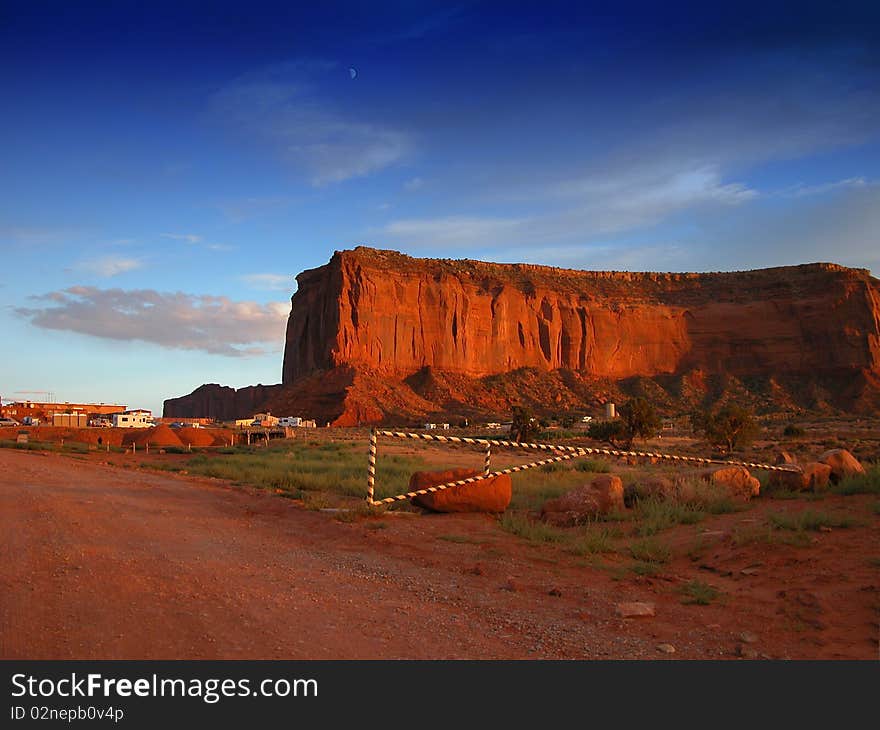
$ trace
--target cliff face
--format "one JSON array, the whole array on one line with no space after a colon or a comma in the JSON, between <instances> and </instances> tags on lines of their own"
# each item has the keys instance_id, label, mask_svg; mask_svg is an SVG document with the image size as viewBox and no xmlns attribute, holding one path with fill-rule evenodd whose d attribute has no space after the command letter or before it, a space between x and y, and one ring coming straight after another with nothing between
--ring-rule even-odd
<instances>
[{"instance_id":1,"label":"cliff face","mask_svg":"<svg viewBox=\"0 0 880 730\"><path fill-rule=\"evenodd\" d=\"M327 265L300 274L288 324L282 380L287 385L310 373L348 366L400 380L426 368L478 378L524 368L546 372L563 369L594 377L616 379L686 373L695 370L739 376L835 375L880 371L880 283L863 270L822 263L733 273L673 274L574 271L547 267L412 258L393 252L362 248L336 253Z\"/></svg>"},{"instance_id":2,"label":"cliff face","mask_svg":"<svg viewBox=\"0 0 880 730\"><path fill-rule=\"evenodd\" d=\"M204 384L188 395L165 400L163 406L163 416L170 418L198 417L213 418L224 421L250 417L262 410L267 402L281 390L281 385L265 385L250 386L238 389L217 384Z\"/></svg>"}]
</instances>

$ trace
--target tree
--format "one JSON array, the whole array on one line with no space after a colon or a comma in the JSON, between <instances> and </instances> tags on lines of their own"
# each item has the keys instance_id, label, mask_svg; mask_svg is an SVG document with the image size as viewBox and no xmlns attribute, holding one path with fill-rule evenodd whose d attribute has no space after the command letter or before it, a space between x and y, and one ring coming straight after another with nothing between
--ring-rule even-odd
<instances>
[{"instance_id":1,"label":"tree","mask_svg":"<svg viewBox=\"0 0 880 730\"><path fill-rule=\"evenodd\" d=\"M517 406L513 408L512 422L510 430L510 434L511 440L518 442L527 441L535 437L538 432L539 424L528 409L522 406Z\"/></svg>"},{"instance_id":2,"label":"tree","mask_svg":"<svg viewBox=\"0 0 880 730\"><path fill-rule=\"evenodd\" d=\"M637 397L622 405L619 411L620 418L625 425L625 431L630 437L630 445L636 437L646 439L656 436L662 426L662 420L652 405L644 397Z\"/></svg>"},{"instance_id":3,"label":"tree","mask_svg":"<svg viewBox=\"0 0 880 730\"><path fill-rule=\"evenodd\" d=\"M728 404L716 411L708 411L696 414L692 418L694 428L697 433L702 433L709 443L723 453L728 453L736 449L746 448L760 431L751 411L741 406L734 404Z\"/></svg>"},{"instance_id":4,"label":"tree","mask_svg":"<svg viewBox=\"0 0 880 730\"><path fill-rule=\"evenodd\" d=\"M602 421L594 422L590 424L587 432L587 436L592 439L610 444L614 448L622 447L628 449L632 442L632 440L626 432L625 424L619 420L612 421Z\"/></svg>"},{"instance_id":5,"label":"tree","mask_svg":"<svg viewBox=\"0 0 880 730\"><path fill-rule=\"evenodd\" d=\"M638 397L629 401L619 409L620 418L616 420L591 423L587 432L588 437L608 443L616 448L630 449L635 437L648 438L656 435L662 424L661 419L652 405L644 398Z\"/></svg>"}]
</instances>

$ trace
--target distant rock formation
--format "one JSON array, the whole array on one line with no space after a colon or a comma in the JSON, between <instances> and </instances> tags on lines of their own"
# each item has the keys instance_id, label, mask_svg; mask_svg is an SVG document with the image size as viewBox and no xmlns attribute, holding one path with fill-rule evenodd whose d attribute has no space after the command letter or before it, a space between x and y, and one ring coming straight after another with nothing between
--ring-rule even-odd
<instances>
[{"instance_id":1,"label":"distant rock formation","mask_svg":"<svg viewBox=\"0 0 880 730\"><path fill-rule=\"evenodd\" d=\"M163 416L169 418L180 418L197 417L212 418L223 421L247 418L262 410L265 403L280 391L281 385L257 385L237 389L217 384L204 384L188 395L164 400ZM200 416L191 416L197 412Z\"/></svg>"},{"instance_id":2,"label":"distant rock formation","mask_svg":"<svg viewBox=\"0 0 880 730\"><path fill-rule=\"evenodd\" d=\"M880 401L880 285L867 271L826 263L727 273L642 273L581 271L522 264L496 264L469 260L417 259L395 252L361 247L335 253L328 264L299 274L287 329L281 386L256 386L264 391L233 397L232 402L261 400L278 415L304 415L344 425L417 419L433 415L505 414L512 403L522 402L542 412L560 412L577 405L586 410L629 394L646 394L669 412L733 394L761 405L815 410L876 408ZM170 401L175 415L206 416L209 405L217 412L241 412L235 407L220 408L231 396L203 386L190 396Z\"/></svg>"}]
</instances>

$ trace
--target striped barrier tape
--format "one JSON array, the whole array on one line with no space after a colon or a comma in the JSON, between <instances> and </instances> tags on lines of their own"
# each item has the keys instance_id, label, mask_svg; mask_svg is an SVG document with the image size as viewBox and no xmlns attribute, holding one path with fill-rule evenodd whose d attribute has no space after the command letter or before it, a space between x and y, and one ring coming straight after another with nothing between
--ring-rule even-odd
<instances>
[{"instance_id":1,"label":"striped barrier tape","mask_svg":"<svg viewBox=\"0 0 880 730\"><path fill-rule=\"evenodd\" d=\"M651 458L705 464L729 465L763 469L771 471L792 472L797 470L791 467L733 460L720 460L654 452L628 451L580 446L576 447L553 444L511 442L504 440L478 439L467 437L445 436L408 432L398 432L372 429L370 435L367 502L371 505L383 505L405 500L421 495L486 480L501 475L514 473L583 456L602 455L621 457ZM394 438L485 446L484 474L398 495L374 501L375 472L379 436ZM563 452L565 454L493 472L490 471L491 446Z\"/></svg>"}]
</instances>

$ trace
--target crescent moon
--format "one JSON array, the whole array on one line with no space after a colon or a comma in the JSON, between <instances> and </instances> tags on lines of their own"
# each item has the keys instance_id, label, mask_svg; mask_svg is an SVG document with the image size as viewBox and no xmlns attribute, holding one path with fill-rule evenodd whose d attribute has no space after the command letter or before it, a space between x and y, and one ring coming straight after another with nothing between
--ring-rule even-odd
<instances>
[{"instance_id":1,"label":"crescent moon","mask_svg":"<svg viewBox=\"0 0 880 730\"><path fill-rule=\"evenodd\" d=\"M357 71L355 68L351 67L350 66L349 71L349 72L351 79L355 79L357 75Z\"/></svg>"}]
</instances>

